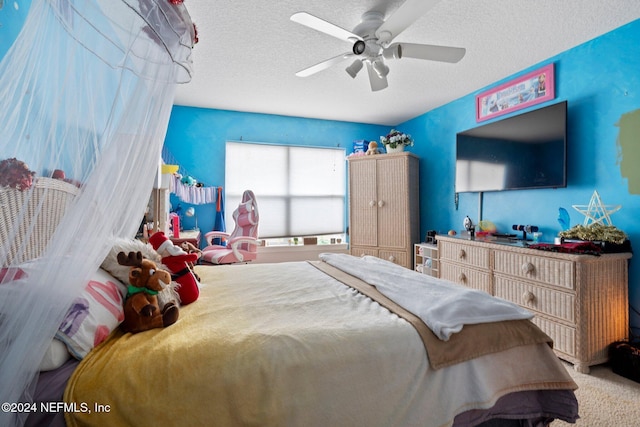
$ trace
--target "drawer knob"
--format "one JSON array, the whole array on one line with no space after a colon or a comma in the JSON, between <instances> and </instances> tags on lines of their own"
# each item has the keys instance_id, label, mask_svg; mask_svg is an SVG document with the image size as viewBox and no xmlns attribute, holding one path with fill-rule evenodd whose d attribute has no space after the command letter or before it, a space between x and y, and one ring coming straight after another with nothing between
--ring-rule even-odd
<instances>
[{"instance_id":1,"label":"drawer knob","mask_svg":"<svg viewBox=\"0 0 640 427\"><path fill-rule=\"evenodd\" d=\"M531 303L535 300L535 296L532 291L527 291L523 293L522 297L523 303L528 304L526 303Z\"/></svg>"},{"instance_id":2,"label":"drawer knob","mask_svg":"<svg viewBox=\"0 0 640 427\"><path fill-rule=\"evenodd\" d=\"M528 262L523 264L522 264L521 268L523 273L528 274L532 273L535 269L535 267L532 263Z\"/></svg>"},{"instance_id":3,"label":"drawer knob","mask_svg":"<svg viewBox=\"0 0 640 427\"><path fill-rule=\"evenodd\" d=\"M396 258L392 255L388 257L388 261L393 262L391 263L395 263Z\"/></svg>"},{"instance_id":4,"label":"drawer knob","mask_svg":"<svg viewBox=\"0 0 640 427\"><path fill-rule=\"evenodd\" d=\"M374 207L376 206L376 202L375 200L371 200L369 203L369 207L373 208Z\"/></svg>"},{"instance_id":5,"label":"drawer knob","mask_svg":"<svg viewBox=\"0 0 640 427\"><path fill-rule=\"evenodd\" d=\"M458 256L461 260L462 259L466 257L466 253L464 249L460 249L459 252Z\"/></svg>"},{"instance_id":6,"label":"drawer knob","mask_svg":"<svg viewBox=\"0 0 640 427\"><path fill-rule=\"evenodd\" d=\"M464 283L466 282L466 278L467 279L465 274L461 272L458 277L458 281Z\"/></svg>"},{"instance_id":7,"label":"drawer knob","mask_svg":"<svg viewBox=\"0 0 640 427\"><path fill-rule=\"evenodd\" d=\"M379 201L378 202L378 207L382 208L383 206L384 208L385 202L381 200Z\"/></svg>"}]
</instances>

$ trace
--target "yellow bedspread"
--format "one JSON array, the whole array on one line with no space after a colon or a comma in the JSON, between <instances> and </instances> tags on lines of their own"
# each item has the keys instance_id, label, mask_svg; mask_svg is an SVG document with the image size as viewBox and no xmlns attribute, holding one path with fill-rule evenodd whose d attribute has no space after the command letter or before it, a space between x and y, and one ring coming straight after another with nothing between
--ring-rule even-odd
<instances>
[{"instance_id":1,"label":"yellow bedspread","mask_svg":"<svg viewBox=\"0 0 640 427\"><path fill-rule=\"evenodd\" d=\"M179 322L169 327L132 335L117 331L83 360L69 381L65 394L65 403L75 403L78 411L65 413L68 426L241 426L369 426L412 425L449 426L457 413L468 409L489 407L501 396L511 391L538 389L576 388L574 383L546 344L522 347L437 370L429 368L422 343L413 327L375 302L305 263L198 267L203 284L199 300L181 309ZM508 366L518 360L518 368Z\"/></svg>"}]
</instances>

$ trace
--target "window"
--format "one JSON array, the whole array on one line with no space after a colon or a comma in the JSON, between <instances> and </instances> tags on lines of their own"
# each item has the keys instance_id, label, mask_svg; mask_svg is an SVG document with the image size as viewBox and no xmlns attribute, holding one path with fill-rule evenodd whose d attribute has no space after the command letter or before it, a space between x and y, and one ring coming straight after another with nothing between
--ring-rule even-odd
<instances>
[{"instance_id":1,"label":"window","mask_svg":"<svg viewBox=\"0 0 640 427\"><path fill-rule=\"evenodd\" d=\"M227 229L232 229L234 223L231 215L240 201L243 192L250 188L256 196L260 214L259 237L264 238L272 238L298 236L308 236L344 233L345 225L346 161L344 149L323 148L236 142L227 142L226 146L225 201L225 217Z\"/></svg>"}]
</instances>

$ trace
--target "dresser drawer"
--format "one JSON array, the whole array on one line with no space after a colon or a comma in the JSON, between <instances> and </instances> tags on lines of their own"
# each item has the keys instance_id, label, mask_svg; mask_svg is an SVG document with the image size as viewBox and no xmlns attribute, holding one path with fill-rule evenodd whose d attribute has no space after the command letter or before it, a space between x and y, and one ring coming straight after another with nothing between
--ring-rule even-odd
<instances>
[{"instance_id":1,"label":"dresser drawer","mask_svg":"<svg viewBox=\"0 0 640 427\"><path fill-rule=\"evenodd\" d=\"M439 246L440 256L441 259L453 261L459 263L484 269L490 269L490 249L486 248L469 245L462 243L456 243L444 242Z\"/></svg>"},{"instance_id":2,"label":"dresser drawer","mask_svg":"<svg viewBox=\"0 0 640 427\"><path fill-rule=\"evenodd\" d=\"M575 289L575 266L574 262L566 260L547 257L502 251L494 251L494 272L497 273L535 281L567 289Z\"/></svg>"},{"instance_id":3,"label":"dresser drawer","mask_svg":"<svg viewBox=\"0 0 640 427\"><path fill-rule=\"evenodd\" d=\"M538 327L553 339L553 349L561 358L563 354L572 358L576 356L576 330L575 328L560 324L554 321L541 316L535 316L532 320Z\"/></svg>"},{"instance_id":4,"label":"dresser drawer","mask_svg":"<svg viewBox=\"0 0 640 427\"><path fill-rule=\"evenodd\" d=\"M374 247L366 247L358 246L350 248L350 254L357 257L368 256L374 256L411 269L411 255L406 252L400 251L381 249Z\"/></svg>"},{"instance_id":5,"label":"dresser drawer","mask_svg":"<svg viewBox=\"0 0 640 427\"><path fill-rule=\"evenodd\" d=\"M411 269L409 258L409 256L406 252L390 250L383 249L379 249L377 256L382 259L389 261L398 265L404 266Z\"/></svg>"},{"instance_id":6,"label":"dresser drawer","mask_svg":"<svg viewBox=\"0 0 640 427\"><path fill-rule=\"evenodd\" d=\"M494 288L495 296L515 303L530 310L536 311L574 325L576 321L575 308L575 294L571 292L566 292L544 287L528 282L517 281L504 276L495 275L494 280Z\"/></svg>"},{"instance_id":7,"label":"dresser drawer","mask_svg":"<svg viewBox=\"0 0 640 427\"><path fill-rule=\"evenodd\" d=\"M487 272L480 271L465 267L458 264L454 264L441 260L440 261L440 278L468 287L484 291L490 294L492 293L491 286L490 274Z\"/></svg>"},{"instance_id":8,"label":"dresser drawer","mask_svg":"<svg viewBox=\"0 0 640 427\"><path fill-rule=\"evenodd\" d=\"M362 247L358 246L356 247L352 246L350 250L350 254L357 257L367 256L378 256L378 249L374 247Z\"/></svg>"}]
</instances>

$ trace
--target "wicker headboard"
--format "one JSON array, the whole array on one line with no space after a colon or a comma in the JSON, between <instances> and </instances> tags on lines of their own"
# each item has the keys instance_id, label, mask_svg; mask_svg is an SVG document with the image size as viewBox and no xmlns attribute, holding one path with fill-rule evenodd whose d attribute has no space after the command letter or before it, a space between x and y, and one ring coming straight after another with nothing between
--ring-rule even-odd
<instances>
[{"instance_id":1,"label":"wicker headboard","mask_svg":"<svg viewBox=\"0 0 640 427\"><path fill-rule=\"evenodd\" d=\"M57 179L38 177L31 189L23 191L9 188L0 188L0 257L7 254L7 264L20 263L38 257L46 247L56 228L70 203L80 190L74 185ZM14 238L9 234L14 232L14 223L19 220L18 235ZM21 217L17 216L22 212L27 212ZM26 205L26 210L22 210Z\"/></svg>"}]
</instances>

